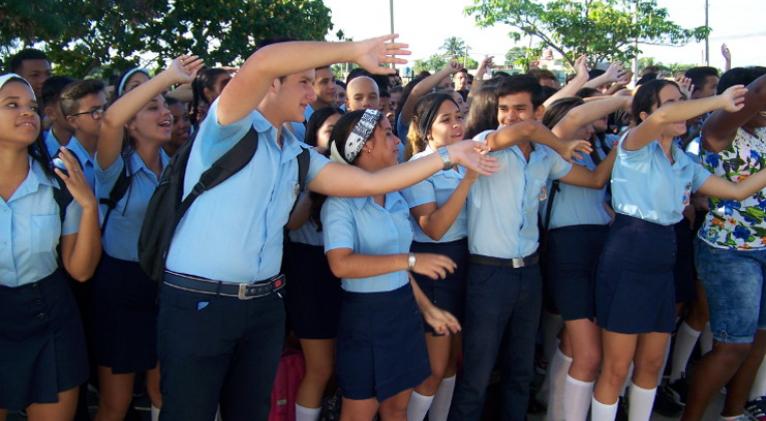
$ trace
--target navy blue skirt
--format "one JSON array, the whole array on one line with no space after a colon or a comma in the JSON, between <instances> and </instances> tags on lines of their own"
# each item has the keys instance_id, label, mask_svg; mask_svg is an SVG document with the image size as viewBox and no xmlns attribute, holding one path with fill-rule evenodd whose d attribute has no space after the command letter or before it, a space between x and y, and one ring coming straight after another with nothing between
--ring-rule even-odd
<instances>
[{"instance_id":1,"label":"navy blue skirt","mask_svg":"<svg viewBox=\"0 0 766 421\"><path fill-rule=\"evenodd\" d=\"M456 241L441 243L430 243L412 242L411 247L411 253L430 253L444 255L453 260L457 265L455 272L442 279L435 280L423 275L413 273L414 278L423 292L431 301L434 305L450 313L462 322L464 312L467 268L468 264L468 248L466 239L456 240ZM429 324L424 323L425 331L429 333L435 333Z\"/></svg>"},{"instance_id":2,"label":"navy blue skirt","mask_svg":"<svg viewBox=\"0 0 766 421\"><path fill-rule=\"evenodd\" d=\"M0 285L0 408L13 411L23 409L34 403L58 403L58 393L81 385L89 378L88 362L85 339L79 313L66 277L61 272L57 271L34 283L12 288Z\"/></svg>"},{"instance_id":3,"label":"navy blue skirt","mask_svg":"<svg viewBox=\"0 0 766 421\"><path fill-rule=\"evenodd\" d=\"M288 243L285 248L285 255L283 268L287 279L286 290L286 307L289 324L299 339L332 339L337 336L341 299L341 287L340 280L333 275L330 269L322 246L315 246L298 243Z\"/></svg>"},{"instance_id":4,"label":"navy blue skirt","mask_svg":"<svg viewBox=\"0 0 766 421\"><path fill-rule=\"evenodd\" d=\"M374 398L381 402L405 390L421 384L431 373L424 336L421 316L415 301L411 286L408 284L394 291L373 293L357 293L343 292L341 314L337 342L337 379L344 398L359 400Z\"/></svg>"},{"instance_id":5,"label":"navy blue skirt","mask_svg":"<svg viewBox=\"0 0 766 421\"><path fill-rule=\"evenodd\" d=\"M657 332L671 333L674 328L675 313L674 268L676 260L676 236L673 225L665 226L649 222L636 218L618 214L610 230L598 267L596 283L596 305L597 325L609 331L630 334Z\"/></svg>"},{"instance_id":6,"label":"navy blue skirt","mask_svg":"<svg viewBox=\"0 0 766 421\"><path fill-rule=\"evenodd\" d=\"M547 233L547 249L545 253L544 270L546 283L554 301L556 307L565 321L595 318L595 280L597 267L609 230L608 225L578 225L558 228L551 230Z\"/></svg>"},{"instance_id":7,"label":"navy blue skirt","mask_svg":"<svg viewBox=\"0 0 766 421\"><path fill-rule=\"evenodd\" d=\"M104 253L92 282L91 303L93 335L93 351L97 365L111 368L114 374L142 372L157 366L157 314L158 284L150 279L141 269L138 263L114 258Z\"/></svg>"}]
</instances>

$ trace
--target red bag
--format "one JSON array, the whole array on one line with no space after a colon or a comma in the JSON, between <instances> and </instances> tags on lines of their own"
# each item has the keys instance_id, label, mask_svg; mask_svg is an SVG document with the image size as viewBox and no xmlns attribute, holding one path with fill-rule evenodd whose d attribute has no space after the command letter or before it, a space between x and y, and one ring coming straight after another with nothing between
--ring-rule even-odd
<instances>
[{"instance_id":1,"label":"red bag","mask_svg":"<svg viewBox=\"0 0 766 421\"><path fill-rule=\"evenodd\" d=\"M305 373L305 362L301 351L294 349L286 349L283 353L280 359L273 388L271 394L271 406L268 421L295 421L295 407L298 389Z\"/></svg>"}]
</instances>

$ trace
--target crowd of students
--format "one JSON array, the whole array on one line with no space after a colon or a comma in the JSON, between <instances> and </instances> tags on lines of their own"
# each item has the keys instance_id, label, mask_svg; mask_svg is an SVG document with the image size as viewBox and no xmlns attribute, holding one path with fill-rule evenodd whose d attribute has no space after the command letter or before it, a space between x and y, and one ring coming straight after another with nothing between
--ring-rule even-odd
<instances>
[{"instance_id":1,"label":"crowd of students","mask_svg":"<svg viewBox=\"0 0 766 421\"><path fill-rule=\"evenodd\" d=\"M97 421L123 420L129 410L136 381L144 381L154 420L266 420L270 411L269 398L286 335L299 339L306 367L294 407L297 421L318 421L324 397L340 388L343 420L481 420L492 376L500 375L498 420L523 420L533 399L547 401L547 420L648 420L654 408L699 421L716 392L726 389L722 419L766 419L766 290L766 195L766 67L733 68L720 75L713 67L694 67L673 81L648 70L629 90L627 72L616 62L604 70L589 69L584 55L577 60L574 74L562 88L552 73L538 69L525 74L491 73L491 57L472 76L455 61L435 73L419 75L404 86L390 64L404 63L408 46L388 36L357 42L266 42L238 69L205 67L202 58L182 54L157 75L140 68L127 69L113 84L52 74L46 54L29 48L13 56L0 80L0 395L0 421L11 412L24 411L30 420L80 420L88 381L98 387ZM153 194L177 156L188 157L178 190L196 198L174 230L160 283L142 270L139 238ZM209 190L197 181L248 141L255 151L245 166ZM696 344L706 327L710 335L688 381L685 373ZM536 367L547 364L546 380L537 397L532 395ZM330 65L356 63L345 82L337 81Z\"/></svg>"}]
</instances>

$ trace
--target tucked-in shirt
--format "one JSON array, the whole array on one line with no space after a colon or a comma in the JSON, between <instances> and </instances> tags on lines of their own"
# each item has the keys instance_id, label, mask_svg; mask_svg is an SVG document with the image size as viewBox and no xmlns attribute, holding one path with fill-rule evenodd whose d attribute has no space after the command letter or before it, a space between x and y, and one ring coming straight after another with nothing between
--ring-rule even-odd
<instances>
[{"instance_id":1,"label":"tucked-in shirt","mask_svg":"<svg viewBox=\"0 0 766 421\"><path fill-rule=\"evenodd\" d=\"M672 225L683 219L683 210L690 202L691 194L699 189L711 174L673 143L671 149L674 162L671 164L658 141L653 141L638 150L630 151L623 148L625 136L620 142L616 160L613 168L611 182L613 207L616 212L662 225Z\"/></svg>"},{"instance_id":2,"label":"tucked-in shirt","mask_svg":"<svg viewBox=\"0 0 766 421\"><path fill-rule=\"evenodd\" d=\"M67 207L62 227L59 207L53 196L53 189L59 189L58 181L48 177L41 166L30 158L30 169L26 177L7 202L0 197L0 286L15 287L35 282L53 273L57 267L57 247L61 236L78 233L82 209L73 199Z\"/></svg>"},{"instance_id":3,"label":"tucked-in shirt","mask_svg":"<svg viewBox=\"0 0 766 421\"><path fill-rule=\"evenodd\" d=\"M553 195L551 181L547 184L548 198L540 206L540 213L544 224L549 199L553 197L553 201L548 229L553 229L567 226L584 225L606 225L612 220L605 207L606 201L606 187L599 189L594 189L572 185L564 183L559 183L559 190ZM597 168L590 155L586 155L580 160L576 160L574 163L593 171Z\"/></svg>"},{"instance_id":4,"label":"tucked-in shirt","mask_svg":"<svg viewBox=\"0 0 766 421\"><path fill-rule=\"evenodd\" d=\"M257 282L277 275L281 266L284 228L298 193L298 164L296 158L303 149L300 142L287 131L283 131L281 148L277 142L277 131L260 112L254 111L238 121L228 125L220 125L216 117L218 102L214 101L209 110L210 117L204 120L191 150L184 181L184 198L189 193L204 171L233 146L253 127L258 132L259 142L257 150L251 161L241 170L214 188L200 195L181 220L176 230L169 252L166 267L173 271L226 282ZM307 176L307 186L330 160L310 148L310 163Z\"/></svg>"},{"instance_id":5,"label":"tucked-in shirt","mask_svg":"<svg viewBox=\"0 0 766 421\"><path fill-rule=\"evenodd\" d=\"M570 172L572 165L566 161L553 150L543 145L535 144L527 162L521 149L517 146L489 153L500 163L500 170L490 176L479 177L469 193L468 206L468 240L470 253L474 254L506 259L531 255L537 250L539 236L537 215L540 202L546 199L548 194L546 184L549 179L557 179L563 177ZM474 138L483 141L491 131L484 131Z\"/></svg>"},{"instance_id":6,"label":"tucked-in shirt","mask_svg":"<svg viewBox=\"0 0 766 421\"><path fill-rule=\"evenodd\" d=\"M414 208L429 203L435 203L437 207L443 206L450 198L464 177L465 170L459 166L453 169L439 171L427 179L401 191L410 208ZM467 235L467 217L465 203L460 213L448 230L439 241L434 240L424 233L413 216L413 223L414 241L425 243L448 242L464 239ZM415 160L429 155L435 152L428 146L424 151L414 155L410 160Z\"/></svg>"},{"instance_id":7,"label":"tucked-in shirt","mask_svg":"<svg viewBox=\"0 0 766 421\"><path fill-rule=\"evenodd\" d=\"M766 246L766 191L762 190L742 201L731 200L709 197L709 211L698 234L701 239L713 247L736 250L763 250ZM737 183L758 172L766 167L766 128L759 128L752 134L740 128L731 144L719 153L715 153L702 149L703 165L716 175Z\"/></svg>"},{"instance_id":8,"label":"tucked-in shirt","mask_svg":"<svg viewBox=\"0 0 766 421\"><path fill-rule=\"evenodd\" d=\"M398 192L386 193L384 207L375 203L372 197L356 198L329 197L323 206L321 214L324 236L325 251L343 248L352 249L354 254L369 255L386 255L408 253L412 239L412 232L409 217L409 208L403 197ZM406 271L401 270L364 278L342 278L342 288L350 292L365 293L391 291L406 285L409 281Z\"/></svg>"},{"instance_id":9,"label":"tucked-in shirt","mask_svg":"<svg viewBox=\"0 0 766 421\"><path fill-rule=\"evenodd\" d=\"M128 163L128 171L130 183L125 193L112 210L102 235L102 242L104 250L108 255L115 258L134 262L138 261L138 239L148 204L159 182L159 178L145 163L138 153L133 152L127 157ZM101 169L96 160L96 198L108 198L118 178L125 169L124 159L121 154L107 169ZM107 205L100 205L100 218L102 226L107 212ZM161 166L165 168L169 160L168 156L160 149Z\"/></svg>"}]
</instances>

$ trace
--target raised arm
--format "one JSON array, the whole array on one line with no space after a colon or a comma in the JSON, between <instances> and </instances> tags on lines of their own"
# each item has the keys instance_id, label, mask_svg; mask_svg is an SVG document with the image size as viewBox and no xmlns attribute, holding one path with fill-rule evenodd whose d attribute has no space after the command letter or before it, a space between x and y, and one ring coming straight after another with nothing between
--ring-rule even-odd
<instances>
[{"instance_id":1,"label":"raised arm","mask_svg":"<svg viewBox=\"0 0 766 421\"><path fill-rule=\"evenodd\" d=\"M596 89L607 83L611 83L620 81L625 79L626 72L621 63L614 62L610 64L606 71L602 74L590 80L585 83L584 87L594 88Z\"/></svg>"},{"instance_id":2,"label":"raised arm","mask_svg":"<svg viewBox=\"0 0 766 421\"><path fill-rule=\"evenodd\" d=\"M171 86L178 83L186 83L192 81L203 64L202 60L194 56L182 55L172 61L169 67L158 75L125 94L109 107L104 114L100 130L96 157L101 168L108 168L120 154L124 133L124 127L142 107Z\"/></svg>"},{"instance_id":3,"label":"raised arm","mask_svg":"<svg viewBox=\"0 0 766 421\"><path fill-rule=\"evenodd\" d=\"M493 56L486 56L481 62L477 70L472 83L471 88L469 92L469 97L476 93L479 89L483 83L484 77L487 71L490 70L493 65Z\"/></svg>"},{"instance_id":4,"label":"raised arm","mask_svg":"<svg viewBox=\"0 0 766 421\"><path fill-rule=\"evenodd\" d=\"M548 106L557 100L563 98L576 96L577 91L581 89L588 80L589 74L588 75L587 59L587 55L582 55L576 60L575 64L576 76L563 87L546 100L543 105L547 107Z\"/></svg>"},{"instance_id":5,"label":"raised arm","mask_svg":"<svg viewBox=\"0 0 766 421\"><path fill-rule=\"evenodd\" d=\"M389 42L398 36L394 34L357 42L346 42L336 43L305 41L274 44L259 49L248 58L235 77L229 82L220 95L216 118L221 125L227 125L240 120L257 107L276 78L329 64L341 62L354 62L371 72L377 74L393 74L395 69L379 66L384 63L407 63L404 59L394 58L395 55L409 55L406 44Z\"/></svg>"},{"instance_id":6,"label":"raised arm","mask_svg":"<svg viewBox=\"0 0 766 421\"><path fill-rule=\"evenodd\" d=\"M507 148L524 141L531 141L548 146L554 150L567 160L571 160L578 157L577 152L591 153L592 148L589 142L585 141L565 141L558 137L539 121L522 121L502 128L489 134L486 139L487 143L491 150L497 150Z\"/></svg>"},{"instance_id":7,"label":"raised arm","mask_svg":"<svg viewBox=\"0 0 766 421\"><path fill-rule=\"evenodd\" d=\"M714 175L707 178L697 192L703 194L724 199L729 199L741 201L753 195L766 187L766 171L759 171L758 173L749 176L740 182L734 183Z\"/></svg>"},{"instance_id":8,"label":"raised arm","mask_svg":"<svg viewBox=\"0 0 766 421\"><path fill-rule=\"evenodd\" d=\"M725 60L724 71L729 71L731 68L732 63L731 54L729 49L725 43L724 42L721 46L721 52L724 59Z\"/></svg>"},{"instance_id":9,"label":"raised arm","mask_svg":"<svg viewBox=\"0 0 766 421\"><path fill-rule=\"evenodd\" d=\"M560 138L566 140L574 138L576 132L585 125L589 124L621 109L629 110L632 101L632 97L619 95L620 96L602 97L595 97L600 99L587 102L572 109L553 127L552 132Z\"/></svg>"},{"instance_id":10,"label":"raised arm","mask_svg":"<svg viewBox=\"0 0 766 421\"><path fill-rule=\"evenodd\" d=\"M668 103L662 106L644 119L641 123L630 131L622 146L627 150L639 150L649 143L659 138L665 124L685 121L710 111L717 110L725 110L729 112L737 112L743 108L747 89L740 85L734 85L721 94L706 98Z\"/></svg>"},{"instance_id":11,"label":"raised arm","mask_svg":"<svg viewBox=\"0 0 766 421\"><path fill-rule=\"evenodd\" d=\"M734 139L738 129L760 112L766 108L766 75L763 75L748 85L748 90L744 98L744 107L738 110L719 110L715 112L707 119L702 128L702 138L706 149L716 153L728 147Z\"/></svg>"},{"instance_id":12,"label":"raised arm","mask_svg":"<svg viewBox=\"0 0 766 421\"><path fill-rule=\"evenodd\" d=\"M453 59L448 62L444 68L420 81L411 91L404 104L402 105L399 119L407 126L411 119L418 100L423 96L431 92L444 78L449 77L460 71L461 67L460 63Z\"/></svg>"}]
</instances>

